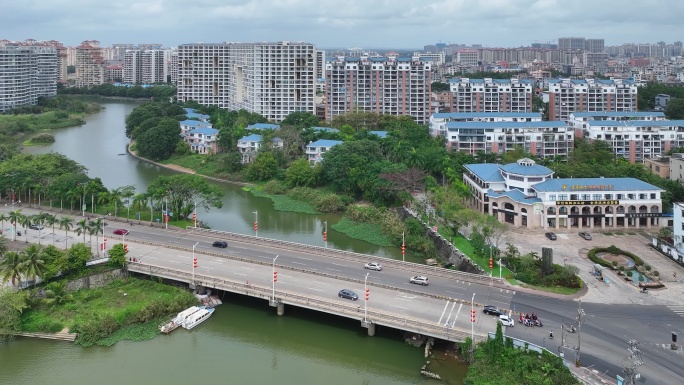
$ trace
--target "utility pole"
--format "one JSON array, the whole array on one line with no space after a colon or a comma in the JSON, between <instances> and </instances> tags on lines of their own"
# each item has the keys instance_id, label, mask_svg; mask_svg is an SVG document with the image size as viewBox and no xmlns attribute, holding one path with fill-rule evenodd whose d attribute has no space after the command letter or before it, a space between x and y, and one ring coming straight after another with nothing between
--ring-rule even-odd
<instances>
[{"instance_id":1,"label":"utility pole","mask_svg":"<svg viewBox=\"0 0 684 385\"><path fill-rule=\"evenodd\" d=\"M575 352L576 357L575 358L575 364L577 368L581 366L580 354L581 334L581 325L585 318L585 313L581 306L581 299L578 303L578 314L576 318L577 324L578 343Z\"/></svg>"},{"instance_id":2,"label":"utility pole","mask_svg":"<svg viewBox=\"0 0 684 385\"><path fill-rule=\"evenodd\" d=\"M644 364L642 355L641 351L637 347L639 341L633 340L629 341L630 346L627 350L631 353L622 360L622 364L623 372L626 373L626 377L624 385L636 385L636 380L640 378L640 374L637 369Z\"/></svg>"}]
</instances>

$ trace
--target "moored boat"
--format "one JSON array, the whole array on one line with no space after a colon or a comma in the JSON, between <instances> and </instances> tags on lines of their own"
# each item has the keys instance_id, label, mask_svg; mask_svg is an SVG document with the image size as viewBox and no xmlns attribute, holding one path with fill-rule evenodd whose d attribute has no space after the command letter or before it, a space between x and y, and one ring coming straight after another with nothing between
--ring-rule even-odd
<instances>
[{"instance_id":1,"label":"moored boat","mask_svg":"<svg viewBox=\"0 0 684 385\"><path fill-rule=\"evenodd\" d=\"M185 319L181 326L186 329L189 330L193 328L203 322L210 317L213 313L215 309L211 308L204 307L198 311L193 313Z\"/></svg>"},{"instance_id":2,"label":"moored boat","mask_svg":"<svg viewBox=\"0 0 684 385\"><path fill-rule=\"evenodd\" d=\"M163 333L167 334L174 330L180 326L182 326L186 319L194 314L206 308L205 306L193 306L177 314L177 316L175 317L166 324L160 325L159 330Z\"/></svg>"}]
</instances>

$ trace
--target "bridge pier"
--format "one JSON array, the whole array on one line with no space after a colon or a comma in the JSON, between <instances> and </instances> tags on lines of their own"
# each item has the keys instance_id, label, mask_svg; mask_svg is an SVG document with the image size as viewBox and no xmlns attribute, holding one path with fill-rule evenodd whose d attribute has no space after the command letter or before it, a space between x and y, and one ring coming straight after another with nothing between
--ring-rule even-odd
<instances>
[{"instance_id":1,"label":"bridge pier","mask_svg":"<svg viewBox=\"0 0 684 385\"><path fill-rule=\"evenodd\" d=\"M283 316L285 311L284 304L283 302L277 301L269 300L269 305L273 307L276 307L278 317L279 316Z\"/></svg>"},{"instance_id":2,"label":"bridge pier","mask_svg":"<svg viewBox=\"0 0 684 385\"><path fill-rule=\"evenodd\" d=\"M362 319L361 323L362 327L367 328L367 335L371 337L375 335L375 329L376 325L374 323L367 321L363 321Z\"/></svg>"}]
</instances>

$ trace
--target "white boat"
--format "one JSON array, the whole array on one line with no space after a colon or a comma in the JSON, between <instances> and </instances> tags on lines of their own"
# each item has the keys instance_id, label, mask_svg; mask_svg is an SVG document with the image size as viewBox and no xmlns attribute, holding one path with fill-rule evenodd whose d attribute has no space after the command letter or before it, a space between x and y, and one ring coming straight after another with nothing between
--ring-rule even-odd
<instances>
[{"instance_id":1,"label":"white boat","mask_svg":"<svg viewBox=\"0 0 684 385\"><path fill-rule=\"evenodd\" d=\"M204 307L198 311L193 313L185 319L185 321L180 325L185 329L189 330L193 328L203 322L210 317L213 313L215 309Z\"/></svg>"},{"instance_id":2,"label":"white boat","mask_svg":"<svg viewBox=\"0 0 684 385\"><path fill-rule=\"evenodd\" d=\"M178 315L167 323L159 326L160 332L167 334L174 330L183 324L187 318L205 308L205 306L193 306L177 314Z\"/></svg>"}]
</instances>

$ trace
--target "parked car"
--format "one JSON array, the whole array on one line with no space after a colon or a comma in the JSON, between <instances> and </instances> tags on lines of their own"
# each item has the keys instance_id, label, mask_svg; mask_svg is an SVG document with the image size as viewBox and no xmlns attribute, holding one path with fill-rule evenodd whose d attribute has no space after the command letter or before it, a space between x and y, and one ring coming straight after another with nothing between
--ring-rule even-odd
<instances>
[{"instance_id":1,"label":"parked car","mask_svg":"<svg viewBox=\"0 0 684 385\"><path fill-rule=\"evenodd\" d=\"M35 230L40 230L44 229L44 226L37 224L31 224L30 223L29 228Z\"/></svg>"},{"instance_id":2,"label":"parked car","mask_svg":"<svg viewBox=\"0 0 684 385\"><path fill-rule=\"evenodd\" d=\"M349 299L355 301L359 298L357 294L351 290L347 289L343 289L339 291L338 296L341 298Z\"/></svg>"},{"instance_id":3,"label":"parked car","mask_svg":"<svg viewBox=\"0 0 684 385\"><path fill-rule=\"evenodd\" d=\"M587 232L581 232L580 231L579 236L586 240L592 240L592 236Z\"/></svg>"},{"instance_id":4,"label":"parked car","mask_svg":"<svg viewBox=\"0 0 684 385\"><path fill-rule=\"evenodd\" d=\"M551 232L546 232L545 235L549 240L557 240L557 237L555 233Z\"/></svg>"},{"instance_id":5,"label":"parked car","mask_svg":"<svg viewBox=\"0 0 684 385\"><path fill-rule=\"evenodd\" d=\"M227 242L223 241L214 241L212 245L213 247L226 248L227 246Z\"/></svg>"},{"instance_id":6,"label":"parked car","mask_svg":"<svg viewBox=\"0 0 684 385\"><path fill-rule=\"evenodd\" d=\"M114 234L119 235L125 235L129 234L129 231L126 229L115 229L113 232Z\"/></svg>"},{"instance_id":7,"label":"parked car","mask_svg":"<svg viewBox=\"0 0 684 385\"><path fill-rule=\"evenodd\" d=\"M382 265L378 263L374 262L370 262L365 264L364 268L367 269L379 271L383 270L382 269Z\"/></svg>"},{"instance_id":8,"label":"parked car","mask_svg":"<svg viewBox=\"0 0 684 385\"><path fill-rule=\"evenodd\" d=\"M505 315L505 312L497 307L492 305L485 305L482 311L486 314L497 316Z\"/></svg>"},{"instance_id":9,"label":"parked car","mask_svg":"<svg viewBox=\"0 0 684 385\"><path fill-rule=\"evenodd\" d=\"M502 324L504 326L510 327L514 327L515 323L512 318L507 315L502 314L502 315L499 316L499 320Z\"/></svg>"},{"instance_id":10,"label":"parked car","mask_svg":"<svg viewBox=\"0 0 684 385\"><path fill-rule=\"evenodd\" d=\"M410 278L410 283L415 284L424 285L422 286L427 286L429 282L428 283L428 278L424 276L414 276Z\"/></svg>"}]
</instances>

